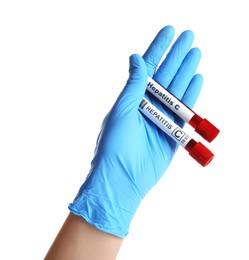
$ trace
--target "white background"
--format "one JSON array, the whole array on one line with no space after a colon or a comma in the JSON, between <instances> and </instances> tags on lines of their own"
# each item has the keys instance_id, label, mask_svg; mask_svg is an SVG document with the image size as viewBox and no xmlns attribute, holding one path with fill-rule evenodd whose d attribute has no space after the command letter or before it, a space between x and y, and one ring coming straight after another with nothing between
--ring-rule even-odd
<instances>
[{"instance_id":1,"label":"white background","mask_svg":"<svg viewBox=\"0 0 249 260\"><path fill-rule=\"evenodd\" d=\"M170 23L175 29L175 39L183 30L192 29L195 35L194 45L202 50L202 59L198 71L204 75L203 89L194 110L219 127L221 131L218 137L210 145L204 142L215 155L214 160L205 168L199 166L181 147L170 167L161 180L144 199L131 225L130 233L123 243L118 260L165 260L211 260L249 260L249 220L248 201L249 197L248 136L248 67L249 53L247 1L183 1L142 0L138 1L53 1L12 1L2 0L0 4L0 201L1 205L0 236L1 241L0 259L23 259L28 260L43 259L68 213L67 207L74 197L88 172L101 122L123 87L128 76L128 60L131 53L143 53L159 30ZM196 140L201 139L193 133Z\"/></svg>"}]
</instances>

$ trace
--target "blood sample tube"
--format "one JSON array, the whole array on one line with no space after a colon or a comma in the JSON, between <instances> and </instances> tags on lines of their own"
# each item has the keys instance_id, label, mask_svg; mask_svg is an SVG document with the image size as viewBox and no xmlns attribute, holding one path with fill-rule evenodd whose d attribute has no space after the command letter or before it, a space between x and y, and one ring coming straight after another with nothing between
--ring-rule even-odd
<instances>
[{"instance_id":1,"label":"blood sample tube","mask_svg":"<svg viewBox=\"0 0 249 260\"><path fill-rule=\"evenodd\" d=\"M147 86L147 90L151 93L164 104L180 117L186 122L192 126L199 135L209 142L210 142L218 135L219 131L216 127L207 120L208 119L202 118L191 109L187 106L184 104L172 94L168 91L156 81L149 77Z\"/></svg>"},{"instance_id":2,"label":"blood sample tube","mask_svg":"<svg viewBox=\"0 0 249 260\"><path fill-rule=\"evenodd\" d=\"M171 120L168 118L158 109L152 104L144 97L143 98L138 109L153 122L169 136L177 143L188 151L190 156L192 157L200 164L204 167L209 164L209 162L213 159L214 155L211 151L204 146L201 142L197 142L191 137L181 128Z\"/></svg>"}]
</instances>

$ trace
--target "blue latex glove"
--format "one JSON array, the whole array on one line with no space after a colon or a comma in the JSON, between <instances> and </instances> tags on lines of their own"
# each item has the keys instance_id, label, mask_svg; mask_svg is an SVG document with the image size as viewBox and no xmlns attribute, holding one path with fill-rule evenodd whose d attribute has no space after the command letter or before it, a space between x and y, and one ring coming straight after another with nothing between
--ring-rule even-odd
<instances>
[{"instance_id":1,"label":"blue latex glove","mask_svg":"<svg viewBox=\"0 0 249 260\"><path fill-rule=\"evenodd\" d=\"M200 49L191 47L194 36L192 31L184 31L175 42L164 60L161 62L163 56L169 47L174 36L174 30L172 26L167 26L161 29L143 56L135 54L130 56L130 72L128 80L124 88L111 110L104 119L97 143L90 171L73 202L69 206L70 211L77 215L81 216L88 222L101 230L123 238L128 234L130 223L140 203L149 190L156 184L169 165L177 149L176 143L149 120L137 109L144 95L155 105L172 119L183 125L182 120L173 117L172 113L162 106L156 99L145 92L149 75L172 92L176 96L189 106L193 106L199 94L202 84L202 76L195 73L200 60Z\"/></svg>"}]
</instances>

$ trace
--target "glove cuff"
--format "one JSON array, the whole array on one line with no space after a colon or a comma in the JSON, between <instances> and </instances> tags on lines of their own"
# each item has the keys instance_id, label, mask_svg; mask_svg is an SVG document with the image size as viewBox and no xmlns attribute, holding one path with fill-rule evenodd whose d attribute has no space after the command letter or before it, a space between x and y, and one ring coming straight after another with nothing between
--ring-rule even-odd
<instances>
[{"instance_id":1,"label":"glove cuff","mask_svg":"<svg viewBox=\"0 0 249 260\"><path fill-rule=\"evenodd\" d=\"M135 213L136 209L132 212L119 206L115 202L107 200L87 194L88 193L81 192L80 196L77 196L73 203L70 203L68 207L71 212L76 215L83 217L87 222L95 227L100 230L122 238L125 238L128 234L131 221Z\"/></svg>"}]
</instances>

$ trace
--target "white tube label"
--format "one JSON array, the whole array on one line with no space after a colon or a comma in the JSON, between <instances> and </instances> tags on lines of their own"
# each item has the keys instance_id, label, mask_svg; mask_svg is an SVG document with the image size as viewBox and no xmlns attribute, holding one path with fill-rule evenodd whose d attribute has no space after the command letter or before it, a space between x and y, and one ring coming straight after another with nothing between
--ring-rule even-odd
<instances>
[{"instance_id":1,"label":"white tube label","mask_svg":"<svg viewBox=\"0 0 249 260\"><path fill-rule=\"evenodd\" d=\"M145 115L152 121L162 130L168 135L176 142L184 148L187 144L192 138L181 128L171 120L165 116L162 112L153 105L145 98L144 97L141 103L140 102L139 110Z\"/></svg>"},{"instance_id":2,"label":"white tube label","mask_svg":"<svg viewBox=\"0 0 249 260\"><path fill-rule=\"evenodd\" d=\"M196 114L178 99L158 83L151 78L149 77L147 86L147 90L151 93L164 104L180 117L186 122L189 122L191 118Z\"/></svg>"}]
</instances>

